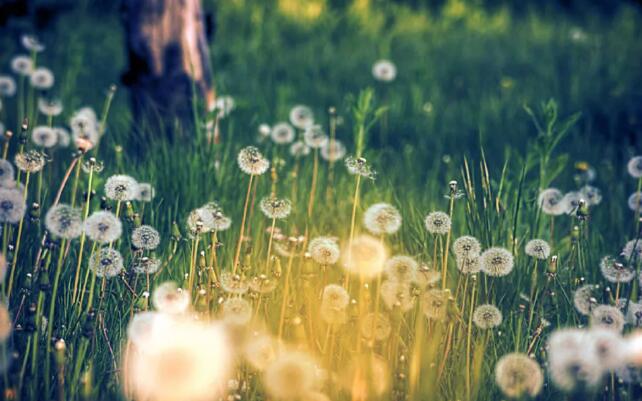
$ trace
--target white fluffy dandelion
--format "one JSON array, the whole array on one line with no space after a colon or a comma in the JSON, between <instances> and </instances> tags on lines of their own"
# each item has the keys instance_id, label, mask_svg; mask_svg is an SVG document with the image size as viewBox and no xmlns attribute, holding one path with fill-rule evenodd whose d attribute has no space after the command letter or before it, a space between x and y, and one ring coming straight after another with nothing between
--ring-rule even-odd
<instances>
[{"instance_id":1,"label":"white fluffy dandelion","mask_svg":"<svg viewBox=\"0 0 642 401\"><path fill-rule=\"evenodd\" d=\"M481 251L481 245L479 241L475 237L466 235L458 238L453 242L453 251L457 258L462 258L475 257L479 255Z\"/></svg>"},{"instance_id":2,"label":"white fluffy dandelion","mask_svg":"<svg viewBox=\"0 0 642 401\"><path fill-rule=\"evenodd\" d=\"M38 146L46 148L50 148L54 147L57 143L58 139L58 135L54 129L48 126L36 126L32 131L31 138L34 144Z\"/></svg>"},{"instance_id":3,"label":"white fluffy dandelion","mask_svg":"<svg viewBox=\"0 0 642 401\"><path fill-rule=\"evenodd\" d=\"M392 61L386 59L382 59L375 62L372 67L372 74L375 79L382 82L389 82L393 81L396 77L397 73L397 69L395 65Z\"/></svg>"},{"instance_id":4,"label":"white fluffy dandelion","mask_svg":"<svg viewBox=\"0 0 642 401\"><path fill-rule=\"evenodd\" d=\"M448 214L440 211L434 211L427 215L424 221L426 229L432 234L441 235L445 235L450 231L451 225L451 220Z\"/></svg>"},{"instance_id":5,"label":"white fluffy dandelion","mask_svg":"<svg viewBox=\"0 0 642 401\"><path fill-rule=\"evenodd\" d=\"M4 223L15 224L19 223L24 216L26 211L26 205L23 194L21 191L14 189L0 188L0 222Z\"/></svg>"},{"instance_id":6,"label":"white fluffy dandelion","mask_svg":"<svg viewBox=\"0 0 642 401\"><path fill-rule=\"evenodd\" d=\"M418 263L414 258L404 255L396 255L387 260L384 266L384 273L388 279L400 282L410 282L415 280L418 270Z\"/></svg>"},{"instance_id":7,"label":"white fluffy dandelion","mask_svg":"<svg viewBox=\"0 0 642 401\"><path fill-rule=\"evenodd\" d=\"M53 85L55 80L53 72L49 69L45 67L38 67L31 72L30 77L30 83L34 88L42 90L50 89Z\"/></svg>"},{"instance_id":8,"label":"white fluffy dandelion","mask_svg":"<svg viewBox=\"0 0 642 401\"><path fill-rule=\"evenodd\" d=\"M187 227L189 231L192 235L197 235L205 233L210 232L214 225L214 221L213 214L207 209L202 207L192 210L188 216L186 222Z\"/></svg>"},{"instance_id":9,"label":"white fluffy dandelion","mask_svg":"<svg viewBox=\"0 0 642 401\"><path fill-rule=\"evenodd\" d=\"M514 264L514 259L512 254L507 249L499 247L493 247L488 249L481 254L481 268L483 272L490 276L499 277L508 275L513 270Z\"/></svg>"},{"instance_id":10,"label":"white fluffy dandelion","mask_svg":"<svg viewBox=\"0 0 642 401\"><path fill-rule=\"evenodd\" d=\"M299 351L283 351L277 355L266 367L263 379L265 390L271 398L286 401L299 399L308 394L317 388L318 381L316 373L317 369L316 363L311 357L304 353Z\"/></svg>"},{"instance_id":11,"label":"white fluffy dandelion","mask_svg":"<svg viewBox=\"0 0 642 401\"><path fill-rule=\"evenodd\" d=\"M618 332L622 332L625 322L625 318L621 311L616 307L608 305L598 305L591 311L590 322L592 327L596 327L610 329Z\"/></svg>"},{"instance_id":12,"label":"white fluffy dandelion","mask_svg":"<svg viewBox=\"0 0 642 401\"><path fill-rule=\"evenodd\" d=\"M135 259L132 263L132 270L137 274L153 274L159 271L162 262L158 259L153 257L142 256L144 257L139 257Z\"/></svg>"},{"instance_id":13,"label":"white fluffy dandelion","mask_svg":"<svg viewBox=\"0 0 642 401\"><path fill-rule=\"evenodd\" d=\"M230 218L225 215L220 207L214 202L210 202L207 204L200 208L206 212L211 214L211 219L210 226L212 231L224 231L230 228L232 222Z\"/></svg>"},{"instance_id":14,"label":"white fluffy dandelion","mask_svg":"<svg viewBox=\"0 0 642 401\"><path fill-rule=\"evenodd\" d=\"M313 125L305 129L303 136L304 142L306 145L312 149L318 149L323 147L328 141L328 137L323 130L319 125Z\"/></svg>"},{"instance_id":15,"label":"white fluffy dandelion","mask_svg":"<svg viewBox=\"0 0 642 401\"><path fill-rule=\"evenodd\" d=\"M550 337L548 343L548 364L550 377L555 386L565 391L571 391L579 387L583 386L591 388L597 386L602 379L603 371L595 354L588 349L587 344L585 331L577 329L562 329L554 332Z\"/></svg>"},{"instance_id":16,"label":"white fluffy dandelion","mask_svg":"<svg viewBox=\"0 0 642 401\"><path fill-rule=\"evenodd\" d=\"M555 216L565 214L565 209L564 204L562 200L564 196L561 191L555 188L549 188L541 191L538 197L537 203L542 212L546 214Z\"/></svg>"},{"instance_id":17,"label":"white fluffy dandelion","mask_svg":"<svg viewBox=\"0 0 642 401\"><path fill-rule=\"evenodd\" d=\"M349 174L353 175L357 175L374 180L376 176L376 173L372 167L368 163L366 159L362 157L347 156L344 161Z\"/></svg>"},{"instance_id":18,"label":"white fluffy dandelion","mask_svg":"<svg viewBox=\"0 0 642 401\"><path fill-rule=\"evenodd\" d=\"M9 161L4 159L0 159L0 186L4 186L6 183L10 183L14 181L15 173L14 167Z\"/></svg>"},{"instance_id":19,"label":"white fluffy dandelion","mask_svg":"<svg viewBox=\"0 0 642 401\"><path fill-rule=\"evenodd\" d=\"M474 274L480 272L482 268L481 263L481 256L473 256L471 257L456 257L456 265L459 271L464 274Z\"/></svg>"},{"instance_id":20,"label":"white fluffy dandelion","mask_svg":"<svg viewBox=\"0 0 642 401\"><path fill-rule=\"evenodd\" d=\"M175 315L184 313L188 311L190 307L191 299L189 292L180 288L173 282L164 282L155 288L152 293L152 303L157 310L164 313Z\"/></svg>"},{"instance_id":21,"label":"white fluffy dandelion","mask_svg":"<svg viewBox=\"0 0 642 401\"><path fill-rule=\"evenodd\" d=\"M260 151L255 147L249 146L242 149L239 153L237 159L238 164L241 170L245 173L249 175L261 175L265 173L269 167L270 164L268 160L264 158Z\"/></svg>"},{"instance_id":22,"label":"white fluffy dandelion","mask_svg":"<svg viewBox=\"0 0 642 401\"><path fill-rule=\"evenodd\" d=\"M525 396L536 397L540 392L542 388L544 380L544 376L541 368L537 362L529 357L525 354L517 353L511 353L503 356L499 360L495 366L495 380L498 386L505 395L510 398L521 398Z\"/></svg>"},{"instance_id":23,"label":"white fluffy dandelion","mask_svg":"<svg viewBox=\"0 0 642 401\"><path fill-rule=\"evenodd\" d=\"M70 145L71 139L69 132L66 128L62 127L53 127L54 132L56 133L57 139L57 145L61 147L67 147Z\"/></svg>"},{"instance_id":24,"label":"white fluffy dandelion","mask_svg":"<svg viewBox=\"0 0 642 401\"><path fill-rule=\"evenodd\" d=\"M421 310L428 319L437 320L443 320L447 317L449 297L450 292L446 290L436 289L429 289L421 295Z\"/></svg>"},{"instance_id":25,"label":"white fluffy dandelion","mask_svg":"<svg viewBox=\"0 0 642 401\"><path fill-rule=\"evenodd\" d=\"M139 183L138 186L138 193L136 199L137 200L143 202L151 202L155 196L155 190L153 186L149 183Z\"/></svg>"},{"instance_id":26,"label":"white fluffy dandelion","mask_svg":"<svg viewBox=\"0 0 642 401\"><path fill-rule=\"evenodd\" d=\"M75 238L81 235L83 228L83 223L80 209L64 204L57 204L49 209L45 217L45 225L52 234L60 238L71 239Z\"/></svg>"},{"instance_id":27,"label":"white fluffy dandelion","mask_svg":"<svg viewBox=\"0 0 642 401\"><path fill-rule=\"evenodd\" d=\"M503 318L501 311L495 306L491 304L483 304L476 307L473 314L473 321L475 325L481 329L492 329L502 324Z\"/></svg>"},{"instance_id":28,"label":"white fluffy dandelion","mask_svg":"<svg viewBox=\"0 0 642 401\"><path fill-rule=\"evenodd\" d=\"M592 284L587 284L580 287L574 292L573 298L573 302L576 309L579 313L586 316L590 315L592 310L598 303L595 297L595 293L597 289L597 286Z\"/></svg>"},{"instance_id":29,"label":"white fluffy dandelion","mask_svg":"<svg viewBox=\"0 0 642 401\"><path fill-rule=\"evenodd\" d=\"M32 72L34 68L34 65L31 57L24 55L17 55L11 59L10 65L12 70L17 74L23 76L29 76Z\"/></svg>"},{"instance_id":30,"label":"white fluffy dandelion","mask_svg":"<svg viewBox=\"0 0 642 401\"><path fill-rule=\"evenodd\" d=\"M631 281L636 276L636 272L635 268L627 266L611 256L604 256L600 262L600 270L603 276L607 281L615 283L626 283Z\"/></svg>"},{"instance_id":31,"label":"white fluffy dandelion","mask_svg":"<svg viewBox=\"0 0 642 401\"><path fill-rule=\"evenodd\" d=\"M124 268L122 255L116 250L112 248L101 248L92 255L89 262L89 269L94 272L97 277L111 278L119 275Z\"/></svg>"},{"instance_id":32,"label":"white fluffy dandelion","mask_svg":"<svg viewBox=\"0 0 642 401\"><path fill-rule=\"evenodd\" d=\"M340 160L344 158L346 154L346 149L345 145L341 142L335 139L330 139L326 144L321 147L320 154L323 159L329 162L335 162Z\"/></svg>"},{"instance_id":33,"label":"white fluffy dandelion","mask_svg":"<svg viewBox=\"0 0 642 401\"><path fill-rule=\"evenodd\" d=\"M382 341L387 339L390 335L392 330L392 326L389 319L386 314L380 312L378 313L370 313L364 316L361 323L361 334L366 340L373 341Z\"/></svg>"},{"instance_id":34,"label":"white fluffy dandelion","mask_svg":"<svg viewBox=\"0 0 642 401\"><path fill-rule=\"evenodd\" d=\"M60 100L43 98L38 98L38 109L42 114L47 116L52 117L56 116L62 113L63 109L62 103Z\"/></svg>"},{"instance_id":35,"label":"white fluffy dandelion","mask_svg":"<svg viewBox=\"0 0 642 401\"><path fill-rule=\"evenodd\" d=\"M343 264L344 268L348 273L362 277L364 279L371 279L380 274L383 269L383 266L387 258L387 251L384 245L376 238L366 235L360 235L352 240L343 254Z\"/></svg>"},{"instance_id":36,"label":"white fluffy dandelion","mask_svg":"<svg viewBox=\"0 0 642 401\"><path fill-rule=\"evenodd\" d=\"M377 203L370 206L366 211L363 219L365 228L374 235L389 234L393 234L397 232L401 226L402 222L402 218L397 208L387 203Z\"/></svg>"},{"instance_id":37,"label":"white fluffy dandelion","mask_svg":"<svg viewBox=\"0 0 642 401\"><path fill-rule=\"evenodd\" d=\"M318 237L311 240L308 246L308 251L312 259L317 263L321 265L333 265L339 260L340 254L340 249L338 243L333 238L327 237Z\"/></svg>"},{"instance_id":38,"label":"white fluffy dandelion","mask_svg":"<svg viewBox=\"0 0 642 401\"><path fill-rule=\"evenodd\" d=\"M261 210L265 216L271 219L283 219L288 217L291 211L291 203L288 199L275 197L276 196L269 196L271 197L266 197L261 200L259 205Z\"/></svg>"},{"instance_id":39,"label":"white fluffy dandelion","mask_svg":"<svg viewBox=\"0 0 642 401\"><path fill-rule=\"evenodd\" d=\"M642 212L642 192L633 192L629 197L627 203L629 208L633 211L638 213Z\"/></svg>"},{"instance_id":40,"label":"white fluffy dandelion","mask_svg":"<svg viewBox=\"0 0 642 401\"><path fill-rule=\"evenodd\" d=\"M292 142L295 138L296 134L294 128L289 124L285 122L281 122L274 125L271 129L270 136L272 140L275 144L288 144Z\"/></svg>"},{"instance_id":41,"label":"white fluffy dandelion","mask_svg":"<svg viewBox=\"0 0 642 401\"><path fill-rule=\"evenodd\" d=\"M34 173L41 171L44 167L46 163L46 159L44 154L37 151L32 150L30 151L22 152L15 155L14 161L16 166L20 170L25 172Z\"/></svg>"},{"instance_id":42,"label":"white fluffy dandelion","mask_svg":"<svg viewBox=\"0 0 642 401\"><path fill-rule=\"evenodd\" d=\"M545 240L537 239L533 239L528 241L525 247L525 252L527 255L540 260L546 260L549 256L551 251L550 246Z\"/></svg>"},{"instance_id":43,"label":"white fluffy dandelion","mask_svg":"<svg viewBox=\"0 0 642 401\"><path fill-rule=\"evenodd\" d=\"M116 241L122 235L122 223L115 214L108 211L96 211L86 219L84 223L84 230L87 236L93 241L104 244Z\"/></svg>"},{"instance_id":44,"label":"white fluffy dandelion","mask_svg":"<svg viewBox=\"0 0 642 401\"><path fill-rule=\"evenodd\" d=\"M21 43L25 49L37 53L41 52L45 50L45 45L34 35L25 34L21 36Z\"/></svg>"},{"instance_id":45,"label":"white fluffy dandelion","mask_svg":"<svg viewBox=\"0 0 642 401\"><path fill-rule=\"evenodd\" d=\"M382 282L380 289L381 299L386 307L391 310L398 310L404 313L412 309L415 304L415 298L412 294L412 288L410 283L405 283L392 280L386 280Z\"/></svg>"},{"instance_id":46,"label":"white fluffy dandelion","mask_svg":"<svg viewBox=\"0 0 642 401\"><path fill-rule=\"evenodd\" d=\"M7 75L0 75L0 98L7 97L11 97L15 95L17 86L15 80L11 76Z\"/></svg>"},{"instance_id":47,"label":"white fluffy dandelion","mask_svg":"<svg viewBox=\"0 0 642 401\"><path fill-rule=\"evenodd\" d=\"M240 276L229 271L225 271L220 274L219 280L221 287L226 293L240 295L247 293L249 289L249 284L246 279Z\"/></svg>"},{"instance_id":48,"label":"white fluffy dandelion","mask_svg":"<svg viewBox=\"0 0 642 401\"><path fill-rule=\"evenodd\" d=\"M291 110L289 116L290 121L292 125L300 129L306 129L314 124L314 118L312 110L308 106L302 105L295 105Z\"/></svg>"},{"instance_id":49,"label":"white fluffy dandelion","mask_svg":"<svg viewBox=\"0 0 642 401\"><path fill-rule=\"evenodd\" d=\"M249 323L252 317L252 306L246 299L239 297L232 297L223 302L221 306L222 318L226 323L237 326L243 326Z\"/></svg>"},{"instance_id":50,"label":"white fluffy dandelion","mask_svg":"<svg viewBox=\"0 0 642 401\"><path fill-rule=\"evenodd\" d=\"M160 243L160 235L158 231L154 228L148 225L142 225L142 226L135 228L132 233L131 236L132 245L139 249L152 250L156 249Z\"/></svg>"},{"instance_id":51,"label":"white fluffy dandelion","mask_svg":"<svg viewBox=\"0 0 642 401\"><path fill-rule=\"evenodd\" d=\"M289 152L293 157L298 158L304 157L310 154L310 149L303 141L299 140L292 143L289 148Z\"/></svg>"},{"instance_id":52,"label":"white fluffy dandelion","mask_svg":"<svg viewBox=\"0 0 642 401\"><path fill-rule=\"evenodd\" d=\"M136 200L138 193L138 182L130 176L121 174L119 175L113 175L106 180L105 187L105 195L110 199L118 201L129 201Z\"/></svg>"},{"instance_id":53,"label":"white fluffy dandelion","mask_svg":"<svg viewBox=\"0 0 642 401\"><path fill-rule=\"evenodd\" d=\"M642 239L634 239L627 242L623 248L621 254L627 262L631 261L633 263L642 260Z\"/></svg>"},{"instance_id":54,"label":"white fluffy dandelion","mask_svg":"<svg viewBox=\"0 0 642 401\"><path fill-rule=\"evenodd\" d=\"M642 178L642 156L634 156L628 161L627 166L627 170L631 177L636 178Z\"/></svg>"},{"instance_id":55,"label":"white fluffy dandelion","mask_svg":"<svg viewBox=\"0 0 642 401\"><path fill-rule=\"evenodd\" d=\"M600 189L594 186L586 185L581 188L579 192L580 192L581 198L585 200L589 206L595 206L601 203L602 199L602 193Z\"/></svg>"}]
</instances>

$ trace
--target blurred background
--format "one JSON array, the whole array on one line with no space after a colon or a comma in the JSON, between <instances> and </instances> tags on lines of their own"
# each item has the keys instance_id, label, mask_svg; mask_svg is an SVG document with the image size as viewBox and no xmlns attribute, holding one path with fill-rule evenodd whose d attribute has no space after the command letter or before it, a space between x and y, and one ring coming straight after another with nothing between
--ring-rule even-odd
<instances>
[{"instance_id":1,"label":"blurred background","mask_svg":"<svg viewBox=\"0 0 642 401\"><path fill-rule=\"evenodd\" d=\"M352 98L362 87L374 86L378 103L389 107L384 129L374 128L368 147L423 152L426 157L449 155L485 146L487 150L501 153L509 147L523 148L537 132L523 105L536 109L551 97L558 103L561 116L581 111L582 117L563 146L585 158L627 158L642 138L642 9L638 1L539 0L535 1L481 0L414 0L398 1L364 0L203 0L217 92L236 99L235 137L253 139L260 123L284 120L295 103L308 104L321 116L333 105L346 115ZM19 39L21 33L36 33L48 48L39 61L57 71L55 95L64 101L67 113L87 103L99 109L109 84L120 83L127 61L120 1L73 0L1 0L0 5L0 70L7 72L10 57L20 52ZM109 128L117 141L131 133L126 89L118 91ZM398 77L392 84L376 83L371 74L371 65L379 58L388 58L397 65Z\"/></svg>"}]
</instances>

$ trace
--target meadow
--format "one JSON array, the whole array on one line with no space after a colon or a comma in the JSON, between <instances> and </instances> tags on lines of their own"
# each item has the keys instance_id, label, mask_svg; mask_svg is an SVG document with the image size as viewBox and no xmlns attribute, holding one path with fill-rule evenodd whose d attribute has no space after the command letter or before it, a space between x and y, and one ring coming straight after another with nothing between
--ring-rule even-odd
<instances>
[{"instance_id":1,"label":"meadow","mask_svg":"<svg viewBox=\"0 0 642 401\"><path fill-rule=\"evenodd\" d=\"M218 103L209 114L197 107L190 131L150 130L150 120L132 121L127 89L119 83L126 62L117 4L78 1L48 23L29 18L10 20L0 31L0 218L1 228L0 378L5 400L497 400L638 400L642 394L642 303L640 299L642 180L642 10L626 2L603 14L594 9L573 12L552 6L521 9L454 0L430 8L390 2L260 1L203 2L217 14L211 49Z\"/></svg>"}]
</instances>

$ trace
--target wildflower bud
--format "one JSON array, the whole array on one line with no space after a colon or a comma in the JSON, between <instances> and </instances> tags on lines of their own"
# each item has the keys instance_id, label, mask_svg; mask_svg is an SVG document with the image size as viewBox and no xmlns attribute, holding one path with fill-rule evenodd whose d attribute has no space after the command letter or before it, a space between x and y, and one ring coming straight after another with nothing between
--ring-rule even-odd
<instances>
[{"instance_id":1,"label":"wildflower bud","mask_svg":"<svg viewBox=\"0 0 642 401\"><path fill-rule=\"evenodd\" d=\"M13 136L13 131L9 130L7 130L4 134L4 135L6 139L6 140L10 140Z\"/></svg>"},{"instance_id":2,"label":"wildflower bud","mask_svg":"<svg viewBox=\"0 0 642 401\"><path fill-rule=\"evenodd\" d=\"M59 367L64 366L65 360L65 355L66 345L64 340L62 339L58 339L55 343L54 347L56 352L55 354L55 358L56 362Z\"/></svg>"},{"instance_id":3,"label":"wildflower bud","mask_svg":"<svg viewBox=\"0 0 642 401\"><path fill-rule=\"evenodd\" d=\"M24 117L24 118L21 125L21 130L22 132L26 132L28 130L29 126L29 121L28 117Z\"/></svg>"},{"instance_id":4,"label":"wildflower bud","mask_svg":"<svg viewBox=\"0 0 642 401\"><path fill-rule=\"evenodd\" d=\"M181 235L179 227L177 223L177 222L174 221L172 224L172 239L176 241L178 241L181 239Z\"/></svg>"},{"instance_id":5,"label":"wildflower bud","mask_svg":"<svg viewBox=\"0 0 642 401\"><path fill-rule=\"evenodd\" d=\"M134 212L132 204L128 201L127 203L126 201L126 217L129 221L133 221L134 216Z\"/></svg>"},{"instance_id":6,"label":"wildflower bud","mask_svg":"<svg viewBox=\"0 0 642 401\"><path fill-rule=\"evenodd\" d=\"M555 274L557 270L557 265L558 257L557 255L553 255L550 260L548 267L548 272L552 274Z\"/></svg>"},{"instance_id":7,"label":"wildflower bud","mask_svg":"<svg viewBox=\"0 0 642 401\"><path fill-rule=\"evenodd\" d=\"M457 192L457 188L458 184L456 180L452 180L449 182L449 186L451 194L455 194Z\"/></svg>"},{"instance_id":8,"label":"wildflower bud","mask_svg":"<svg viewBox=\"0 0 642 401\"><path fill-rule=\"evenodd\" d=\"M38 221L41 215L41 209L39 203L35 202L34 202L31 207L29 213L30 218L32 222Z\"/></svg>"},{"instance_id":9,"label":"wildflower bud","mask_svg":"<svg viewBox=\"0 0 642 401\"><path fill-rule=\"evenodd\" d=\"M580 231L578 226L573 226L571 234L571 239L573 242L577 242L579 238L580 232Z\"/></svg>"}]
</instances>

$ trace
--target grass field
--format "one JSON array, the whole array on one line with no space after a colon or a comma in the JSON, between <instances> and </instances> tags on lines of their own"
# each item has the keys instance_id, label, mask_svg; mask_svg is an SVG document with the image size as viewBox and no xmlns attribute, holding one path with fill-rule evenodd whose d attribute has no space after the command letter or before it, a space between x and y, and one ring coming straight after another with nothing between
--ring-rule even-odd
<instances>
[{"instance_id":1,"label":"grass field","mask_svg":"<svg viewBox=\"0 0 642 401\"><path fill-rule=\"evenodd\" d=\"M642 394L642 353L637 327L642 326L640 218L642 155L642 14L639 8L624 2L606 16L590 9L575 13L553 7L517 9L453 0L432 8L359 0L340 6L320 0L236 1L203 4L217 14L211 49L217 93L234 99L234 107L219 113L220 144L211 143L204 128L181 134L172 144L159 132L145 132L150 139L134 149L130 135L146 126L144 121L132 121L126 89L119 82L126 63L117 5L80 1L37 29L32 18L16 18L0 29L0 87L3 160L0 164L0 214L4 279L0 312L0 369L4 399L37 400L406 400L638 400ZM384 58L396 65L396 76L390 82L373 77L373 65ZM42 52L26 49L20 35L34 32L46 48ZM53 70L54 85L36 81L32 69L43 66ZM14 60L20 54L35 65L21 76ZM71 136L67 147L50 127L64 127ZM309 120L295 117L310 111L323 136L309 128ZM63 110L57 108L38 99L59 99ZM197 127L210 122L199 114Z\"/></svg>"}]
</instances>

